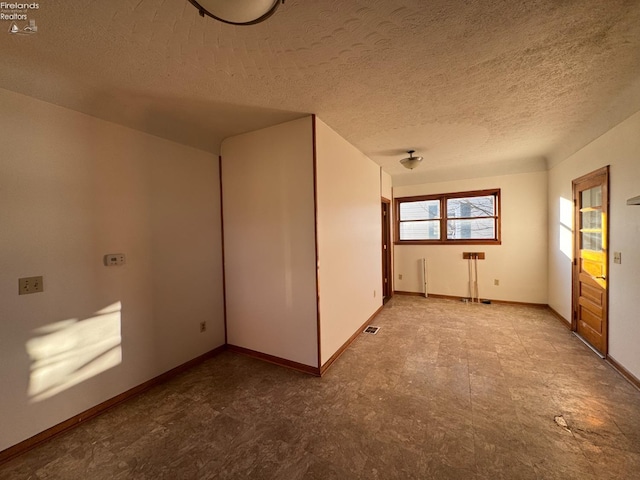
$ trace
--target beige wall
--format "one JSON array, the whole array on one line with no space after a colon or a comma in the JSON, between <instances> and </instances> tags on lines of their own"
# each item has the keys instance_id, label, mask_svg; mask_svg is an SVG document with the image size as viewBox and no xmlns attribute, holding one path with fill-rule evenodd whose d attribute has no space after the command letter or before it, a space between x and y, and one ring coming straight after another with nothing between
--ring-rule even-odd
<instances>
[{"instance_id":1,"label":"beige wall","mask_svg":"<svg viewBox=\"0 0 640 480\"><path fill-rule=\"evenodd\" d=\"M393 243L394 235L394 220L393 201L391 201L389 212L390 216L389 220L390 224L390 235L391 243L389 247L391 250L391 262L389 275L391 286L390 291L392 296L394 288L394 270L393 272L394 264L394 247ZM381 196L389 200L393 199L392 177L387 173L381 170Z\"/></svg>"},{"instance_id":2,"label":"beige wall","mask_svg":"<svg viewBox=\"0 0 640 480\"><path fill-rule=\"evenodd\" d=\"M381 179L380 177L381 185L381 197L391 200L393 195L392 188L392 177L387 173L381 170Z\"/></svg>"},{"instance_id":3,"label":"beige wall","mask_svg":"<svg viewBox=\"0 0 640 480\"><path fill-rule=\"evenodd\" d=\"M222 162L228 343L317 368L317 327L312 122L311 116L227 139L222 143Z\"/></svg>"},{"instance_id":4,"label":"beige wall","mask_svg":"<svg viewBox=\"0 0 640 480\"><path fill-rule=\"evenodd\" d=\"M319 306L321 341L321 364L326 362L381 305L381 237L380 214L381 174L379 167L334 132L320 120L316 118L316 165L319 302L316 302L316 228L314 196L312 117L302 119L227 139L223 143L223 189L228 343L318 368L317 335Z\"/></svg>"},{"instance_id":5,"label":"beige wall","mask_svg":"<svg viewBox=\"0 0 640 480\"><path fill-rule=\"evenodd\" d=\"M212 155L14 93L0 89L0 137L2 144L0 159L0 393L0 451L224 343L222 300L221 252L217 159ZM18 277L44 275L44 293L18 296ZM101 262L106 253L126 253L127 265L107 268ZM199 333L199 322L207 321L207 332Z\"/></svg>"},{"instance_id":6,"label":"beige wall","mask_svg":"<svg viewBox=\"0 0 640 480\"><path fill-rule=\"evenodd\" d=\"M319 302L321 325L321 356L323 364L343 345L382 304L381 261L381 204L380 167L317 118L316 125L317 159Z\"/></svg>"},{"instance_id":7,"label":"beige wall","mask_svg":"<svg viewBox=\"0 0 640 480\"><path fill-rule=\"evenodd\" d=\"M567 223L561 211L561 204L572 201L572 180L610 164L609 296L609 354L620 364L640 379L640 325L636 301L640 287L640 254L638 247L640 232L640 206L627 206L626 199L640 195L640 112L631 117L583 148L549 171L549 305L567 319L571 319L571 215ZM622 252L622 264L613 264L613 251Z\"/></svg>"},{"instance_id":8,"label":"beige wall","mask_svg":"<svg viewBox=\"0 0 640 480\"><path fill-rule=\"evenodd\" d=\"M426 194L436 194L496 188L501 188L502 212L502 245L432 245L428 246L396 245L394 251L394 287L396 291L423 292L421 258L427 258L428 268L428 293L464 297L469 296L468 283L468 262L461 257L463 251L484 251L487 259L478 262L478 278L480 298L499 300L547 304L547 233L546 172L531 173L407 186L394 187L394 198ZM499 286L494 285L494 279L499 280Z\"/></svg>"}]
</instances>

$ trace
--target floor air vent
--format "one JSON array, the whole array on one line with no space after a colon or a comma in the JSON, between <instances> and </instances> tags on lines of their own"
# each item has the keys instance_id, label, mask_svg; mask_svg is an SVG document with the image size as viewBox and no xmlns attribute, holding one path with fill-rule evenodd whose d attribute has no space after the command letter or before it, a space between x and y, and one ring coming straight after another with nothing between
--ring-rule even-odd
<instances>
[{"instance_id":1,"label":"floor air vent","mask_svg":"<svg viewBox=\"0 0 640 480\"><path fill-rule=\"evenodd\" d=\"M368 326L364 331L364 333L372 334L376 334L380 328L381 327L373 326Z\"/></svg>"}]
</instances>

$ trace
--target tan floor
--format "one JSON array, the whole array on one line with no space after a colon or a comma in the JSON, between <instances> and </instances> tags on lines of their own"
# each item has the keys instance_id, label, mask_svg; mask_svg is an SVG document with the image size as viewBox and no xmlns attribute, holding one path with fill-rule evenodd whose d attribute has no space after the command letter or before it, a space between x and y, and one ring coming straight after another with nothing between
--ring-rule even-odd
<instances>
[{"instance_id":1,"label":"tan floor","mask_svg":"<svg viewBox=\"0 0 640 480\"><path fill-rule=\"evenodd\" d=\"M1 479L386 479L599 479L640 479L640 392L599 359L545 310L507 305L470 305L455 301L396 296L373 323L381 328L377 335L361 335L321 380L229 352L208 361L185 374L0 467ZM562 416L568 428L557 425L556 416Z\"/></svg>"}]
</instances>

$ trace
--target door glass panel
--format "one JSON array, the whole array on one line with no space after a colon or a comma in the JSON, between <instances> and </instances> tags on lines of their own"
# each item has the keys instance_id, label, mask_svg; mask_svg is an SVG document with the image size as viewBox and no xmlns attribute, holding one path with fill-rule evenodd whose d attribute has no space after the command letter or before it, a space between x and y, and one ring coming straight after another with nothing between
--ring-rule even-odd
<instances>
[{"instance_id":1,"label":"door glass panel","mask_svg":"<svg viewBox=\"0 0 640 480\"><path fill-rule=\"evenodd\" d=\"M597 186L581 192L580 224L581 248L585 250L596 251L602 251L602 243L603 239L602 228L602 185Z\"/></svg>"},{"instance_id":2,"label":"door glass panel","mask_svg":"<svg viewBox=\"0 0 640 480\"><path fill-rule=\"evenodd\" d=\"M592 207L598 207L602 205L602 186L599 185L590 189L584 190L581 194L581 208Z\"/></svg>"},{"instance_id":3,"label":"door glass panel","mask_svg":"<svg viewBox=\"0 0 640 480\"><path fill-rule=\"evenodd\" d=\"M581 225L583 229L602 229L602 213L600 209L595 210L581 211Z\"/></svg>"},{"instance_id":4,"label":"door glass panel","mask_svg":"<svg viewBox=\"0 0 640 480\"><path fill-rule=\"evenodd\" d=\"M598 251L602 251L602 232L582 232L581 235L582 240L582 244L581 248L585 250Z\"/></svg>"}]
</instances>

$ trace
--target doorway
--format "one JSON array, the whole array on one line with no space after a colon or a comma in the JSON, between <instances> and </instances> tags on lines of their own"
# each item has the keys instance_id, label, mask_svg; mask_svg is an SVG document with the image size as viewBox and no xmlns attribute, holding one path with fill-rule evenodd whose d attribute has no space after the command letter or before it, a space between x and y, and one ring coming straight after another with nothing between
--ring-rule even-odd
<instances>
[{"instance_id":1,"label":"doorway","mask_svg":"<svg viewBox=\"0 0 640 480\"><path fill-rule=\"evenodd\" d=\"M608 241L609 167L607 166L577 179L573 181L574 219L575 232L574 237L572 311L573 311L572 330L601 356L605 358L607 354L608 312Z\"/></svg>"},{"instance_id":2,"label":"doorway","mask_svg":"<svg viewBox=\"0 0 640 480\"><path fill-rule=\"evenodd\" d=\"M392 260L391 255L391 224L390 217L391 201L383 197L381 205L382 238L382 270L383 292L383 305L392 297L391 270L391 264Z\"/></svg>"}]
</instances>

